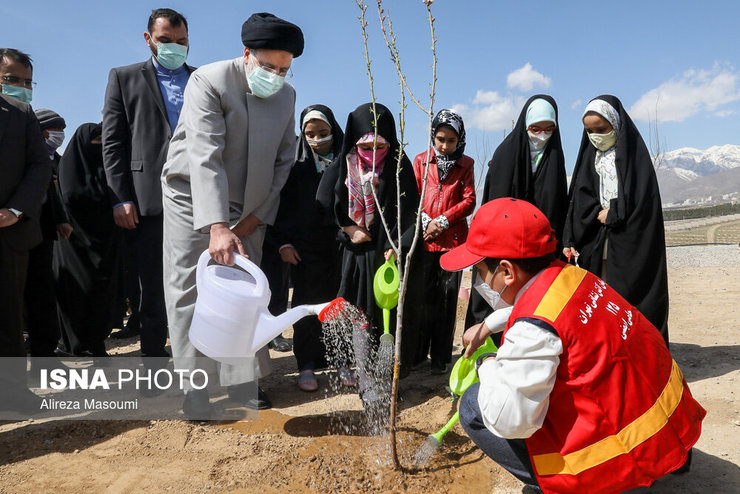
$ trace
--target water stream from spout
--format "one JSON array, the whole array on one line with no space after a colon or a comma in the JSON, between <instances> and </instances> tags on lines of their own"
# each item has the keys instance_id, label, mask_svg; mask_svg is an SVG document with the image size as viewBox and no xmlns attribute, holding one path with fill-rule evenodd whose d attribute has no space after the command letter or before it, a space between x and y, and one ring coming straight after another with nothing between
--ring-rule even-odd
<instances>
[{"instance_id":1,"label":"water stream from spout","mask_svg":"<svg viewBox=\"0 0 740 494\"><path fill-rule=\"evenodd\" d=\"M363 403L365 414L364 431L355 431L371 435L379 435L385 432L389 417L391 385L391 376L379 363L378 349L372 329L364 311L346 302L335 308L333 313L328 316L323 323L323 337L326 348L327 361L331 367L340 368L352 363L356 366L359 392Z\"/></svg>"}]
</instances>

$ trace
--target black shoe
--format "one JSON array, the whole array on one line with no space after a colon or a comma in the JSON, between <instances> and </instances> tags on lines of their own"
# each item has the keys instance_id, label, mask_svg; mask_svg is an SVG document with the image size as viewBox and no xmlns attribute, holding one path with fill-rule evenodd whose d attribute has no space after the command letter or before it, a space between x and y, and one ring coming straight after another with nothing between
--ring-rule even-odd
<instances>
[{"instance_id":1,"label":"black shoe","mask_svg":"<svg viewBox=\"0 0 740 494\"><path fill-rule=\"evenodd\" d=\"M522 488L522 494L540 494L544 491L538 486L533 486L528 484L524 484L526 485Z\"/></svg>"},{"instance_id":2,"label":"black shoe","mask_svg":"<svg viewBox=\"0 0 740 494\"><path fill-rule=\"evenodd\" d=\"M140 328L137 326L126 325L120 330L110 335L110 338L115 339L126 339L140 336Z\"/></svg>"},{"instance_id":3,"label":"black shoe","mask_svg":"<svg viewBox=\"0 0 740 494\"><path fill-rule=\"evenodd\" d=\"M272 349L279 352L289 352L292 350L292 346L290 342L281 335L279 335L268 343L268 348Z\"/></svg>"},{"instance_id":4,"label":"black shoe","mask_svg":"<svg viewBox=\"0 0 740 494\"><path fill-rule=\"evenodd\" d=\"M73 353L66 350L60 347L57 347L54 351L54 355L57 357L67 358L76 357Z\"/></svg>"},{"instance_id":5,"label":"black shoe","mask_svg":"<svg viewBox=\"0 0 740 494\"><path fill-rule=\"evenodd\" d=\"M250 409L257 410L262 410L272 408L272 404L264 391L258 385L255 393L256 382L252 381L250 382L244 383L227 387L228 395L230 400Z\"/></svg>"},{"instance_id":6,"label":"black shoe","mask_svg":"<svg viewBox=\"0 0 740 494\"><path fill-rule=\"evenodd\" d=\"M185 416L188 420L215 420L218 414L216 408L211 405L208 391L204 389L200 390L192 389L186 392L182 408Z\"/></svg>"}]
</instances>

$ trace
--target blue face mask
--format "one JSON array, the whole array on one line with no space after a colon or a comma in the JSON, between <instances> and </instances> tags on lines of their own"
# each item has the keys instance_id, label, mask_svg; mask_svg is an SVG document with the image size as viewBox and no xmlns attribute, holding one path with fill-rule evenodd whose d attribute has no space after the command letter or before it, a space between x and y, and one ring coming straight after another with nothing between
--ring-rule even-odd
<instances>
[{"instance_id":1,"label":"blue face mask","mask_svg":"<svg viewBox=\"0 0 740 494\"><path fill-rule=\"evenodd\" d=\"M271 96L280 90L284 84L285 78L276 74L272 73L261 67L254 61L254 57L250 56L250 59L247 65L247 79L252 93L261 98L266 98Z\"/></svg>"},{"instance_id":2,"label":"blue face mask","mask_svg":"<svg viewBox=\"0 0 740 494\"><path fill-rule=\"evenodd\" d=\"M30 103L32 100L32 90L24 87L15 86L7 84L2 84L2 94L16 99L25 103Z\"/></svg>"},{"instance_id":3,"label":"blue face mask","mask_svg":"<svg viewBox=\"0 0 740 494\"><path fill-rule=\"evenodd\" d=\"M156 59L161 65L170 70L175 70L181 67L185 63L188 53L188 47L175 43L156 43L157 49Z\"/></svg>"}]
</instances>

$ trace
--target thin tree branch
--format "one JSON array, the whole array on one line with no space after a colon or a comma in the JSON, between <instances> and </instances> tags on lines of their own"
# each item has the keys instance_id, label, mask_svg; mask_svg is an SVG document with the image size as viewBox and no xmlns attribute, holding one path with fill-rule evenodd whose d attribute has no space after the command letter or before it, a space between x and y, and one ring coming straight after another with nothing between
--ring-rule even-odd
<instances>
[{"instance_id":1,"label":"thin tree branch","mask_svg":"<svg viewBox=\"0 0 740 494\"><path fill-rule=\"evenodd\" d=\"M430 113L430 110L426 108L417 100L407 82L405 75L401 69L400 53L397 47L396 37L392 27L392 21L389 15L385 15L384 9L382 9L382 0L377 0L378 12L382 34L391 56L391 60L397 68L400 83L407 92L414 103L418 106L420 110L426 113ZM388 31L386 31L385 21L387 20L388 24ZM426 3L427 8L430 8L431 2Z\"/></svg>"}]
</instances>

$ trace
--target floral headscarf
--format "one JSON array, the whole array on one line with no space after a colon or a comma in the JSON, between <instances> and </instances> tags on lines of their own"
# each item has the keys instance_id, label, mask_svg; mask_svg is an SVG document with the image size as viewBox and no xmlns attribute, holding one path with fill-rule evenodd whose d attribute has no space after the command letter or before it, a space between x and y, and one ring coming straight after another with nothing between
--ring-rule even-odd
<instances>
[{"instance_id":1,"label":"floral headscarf","mask_svg":"<svg viewBox=\"0 0 740 494\"><path fill-rule=\"evenodd\" d=\"M447 155L441 155L435 150L440 181L444 180L452 167L463 155L465 147L465 130L462 118L452 110L448 109L442 109L435 117L432 123L432 142L438 129L442 125L446 125L452 128L456 133L458 137L458 142L454 151Z\"/></svg>"},{"instance_id":2,"label":"floral headscarf","mask_svg":"<svg viewBox=\"0 0 740 494\"><path fill-rule=\"evenodd\" d=\"M606 151L596 150L594 164L595 169L599 177L599 195L600 203L603 208L609 208L611 200L618 197L618 179L616 163L616 149L613 147ZM605 100L595 99L588 103L583 115L585 117L588 112L595 112L607 120L611 125L616 133L619 133L621 123L618 111Z\"/></svg>"},{"instance_id":3,"label":"floral headscarf","mask_svg":"<svg viewBox=\"0 0 740 494\"><path fill-rule=\"evenodd\" d=\"M618 111L606 101L598 99L594 99L588 103L581 118L585 117L588 112L594 112L600 115L609 122L617 133L619 132L621 124Z\"/></svg>"}]
</instances>

